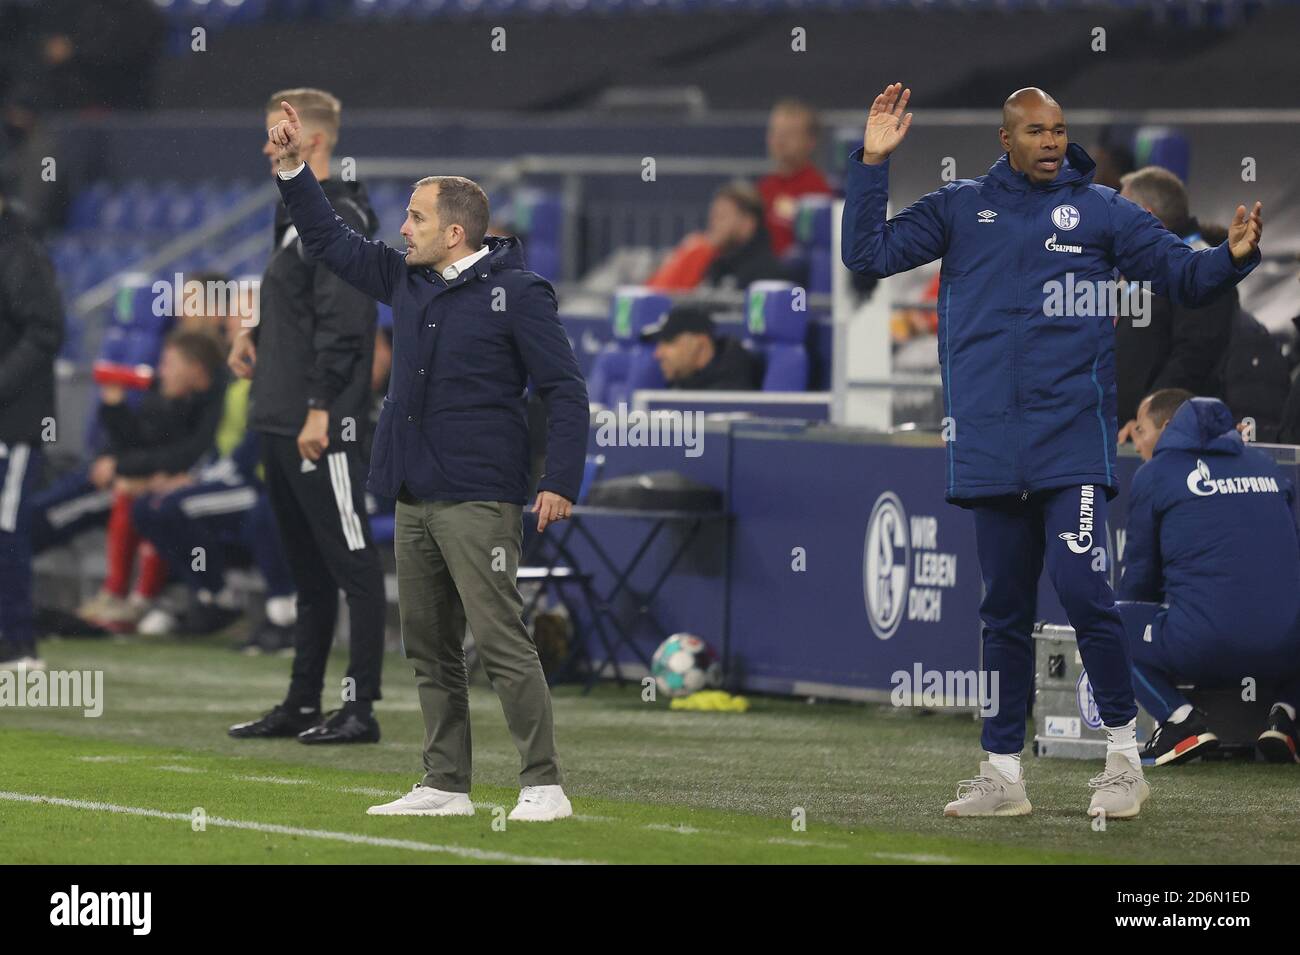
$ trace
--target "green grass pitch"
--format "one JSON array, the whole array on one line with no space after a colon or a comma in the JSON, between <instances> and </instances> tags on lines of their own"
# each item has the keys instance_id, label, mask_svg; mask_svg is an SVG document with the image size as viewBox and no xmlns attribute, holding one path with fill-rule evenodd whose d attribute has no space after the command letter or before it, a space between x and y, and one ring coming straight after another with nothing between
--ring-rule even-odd
<instances>
[{"instance_id":1,"label":"green grass pitch","mask_svg":"<svg viewBox=\"0 0 1300 955\"><path fill-rule=\"evenodd\" d=\"M51 668L104 670L106 703L101 718L85 718L79 709L0 709L0 858L17 863L649 862L656 863L1300 862L1300 768L1223 762L1147 772L1154 793L1141 819L1093 831L1084 813L1093 763L1025 758L1033 816L1017 819L949 820L939 814L959 779L973 774L979 758L977 726L969 716L925 715L883 707L756 698L748 715L672 712L665 701L642 703L639 688L602 687L586 698L571 686L556 690L557 731L576 817L552 824L500 824L515 798L517 762L495 697L486 686L475 686L471 702L475 751L474 818L368 818L366 806L395 797L419 780L422 728L410 670L395 653L386 658L385 699L376 706L385 737L379 745L316 748L286 741L235 741L225 735L228 724L257 715L282 697L290 661L232 653L228 639L164 640L137 637L110 641L49 641L42 650ZM345 662L336 653L328 680L337 687ZM201 809L207 825L195 831L193 810ZM807 822L801 831L791 821L799 809Z\"/></svg>"}]
</instances>

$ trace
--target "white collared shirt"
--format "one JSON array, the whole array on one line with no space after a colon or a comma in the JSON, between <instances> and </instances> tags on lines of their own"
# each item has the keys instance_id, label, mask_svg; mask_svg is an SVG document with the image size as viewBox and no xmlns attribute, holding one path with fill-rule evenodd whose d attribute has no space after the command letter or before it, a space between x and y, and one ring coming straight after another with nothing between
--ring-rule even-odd
<instances>
[{"instance_id":1,"label":"white collared shirt","mask_svg":"<svg viewBox=\"0 0 1300 955\"><path fill-rule=\"evenodd\" d=\"M441 276L448 282L455 280L459 275L468 270L476 262L491 250L485 245L477 251L461 258L441 271Z\"/></svg>"}]
</instances>

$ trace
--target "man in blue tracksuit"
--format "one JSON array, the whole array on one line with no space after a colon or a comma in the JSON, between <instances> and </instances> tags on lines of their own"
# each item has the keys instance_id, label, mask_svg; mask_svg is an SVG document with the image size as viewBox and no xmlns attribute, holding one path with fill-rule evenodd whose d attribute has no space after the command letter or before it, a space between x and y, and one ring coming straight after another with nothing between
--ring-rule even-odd
<instances>
[{"instance_id":1,"label":"man in blue tracksuit","mask_svg":"<svg viewBox=\"0 0 1300 955\"><path fill-rule=\"evenodd\" d=\"M1294 487L1265 452L1245 446L1226 404L1210 397L1181 400L1186 393L1166 388L1146 397L1139 407L1138 426L1155 444L1139 441L1139 451L1148 462L1133 477L1119 605L1127 626L1134 667L1134 687L1139 703L1162 724L1145 749L1158 765L1182 763L1198 757L1218 744L1215 734L1176 686L1179 681L1204 686L1240 685L1246 676L1276 688L1276 701L1256 745L1268 761L1297 763L1296 707L1300 704L1300 547L1294 509Z\"/></svg>"},{"instance_id":2,"label":"man in blue tracksuit","mask_svg":"<svg viewBox=\"0 0 1300 955\"><path fill-rule=\"evenodd\" d=\"M985 594L981 607L984 669L999 674L1001 697L996 715L984 721L982 742L990 757L945 809L947 815L1023 815L1030 811L1019 763L1033 678L1032 628L1039 578L1045 565L1074 630L1109 739L1105 772L1093 779L1089 815L1136 817L1148 793L1135 743L1136 712L1125 633L1104 569L1107 502L1117 491L1114 469L1117 427L1114 370L1114 269L1181 304L1202 304L1229 289L1257 265L1262 209L1238 209L1226 243L1195 253L1144 210L1091 180L1096 165L1080 146L1069 144L1061 107L1041 89L1022 89L1006 100L999 136L1005 154L980 178L955 181L924 196L887 221L889 157L910 128L909 91L892 83L873 102L863 138L846 171L841 255L847 268L869 277L885 277L942 258L938 348L948 422L946 498L973 511Z\"/></svg>"}]
</instances>

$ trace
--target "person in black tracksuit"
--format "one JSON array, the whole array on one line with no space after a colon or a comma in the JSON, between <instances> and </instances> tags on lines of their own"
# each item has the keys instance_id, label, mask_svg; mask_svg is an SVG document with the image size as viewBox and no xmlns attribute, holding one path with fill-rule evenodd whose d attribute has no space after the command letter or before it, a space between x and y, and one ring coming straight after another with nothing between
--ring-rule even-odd
<instances>
[{"instance_id":1,"label":"person in black tracksuit","mask_svg":"<svg viewBox=\"0 0 1300 955\"><path fill-rule=\"evenodd\" d=\"M230 735L237 737L297 736L304 743L378 742L380 730L371 710L380 693L386 601L382 563L371 537L365 502L366 459L363 452L368 424L370 379L377 319L375 302L308 258L282 203L277 209L274 249L262 280L259 324L238 337L229 362L238 375L252 376L248 428L261 433L266 486L298 592L295 652L290 688L284 702L261 718L231 727ZM310 160L336 213L353 229L372 236L378 223L361 184L328 178L330 153L337 133L338 101L320 90L278 92L268 107L268 126L275 123L279 100L288 100L307 120L312 148ZM340 709L321 718L321 701L326 665L336 625L339 588L345 592L349 609L350 661Z\"/></svg>"},{"instance_id":2,"label":"person in black tracksuit","mask_svg":"<svg viewBox=\"0 0 1300 955\"><path fill-rule=\"evenodd\" d=\"M64 337L64 315L51 261L25 219L0 196L0 668L25 662L28 667L41 666L36 655L32 600L31 498L40 471L42 439L52 439L55 410L54 362Z\"/></svg>"}]
</instances>

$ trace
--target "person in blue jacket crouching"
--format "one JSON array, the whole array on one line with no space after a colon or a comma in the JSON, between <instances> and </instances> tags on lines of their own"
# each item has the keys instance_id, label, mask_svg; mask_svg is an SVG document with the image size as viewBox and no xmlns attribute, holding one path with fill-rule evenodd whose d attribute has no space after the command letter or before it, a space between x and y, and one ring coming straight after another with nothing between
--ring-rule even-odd
<instances>
[{"instance_id":1,"label":"person in blue jacket crouching","mask_svg":"<svg viewBox=\"0 0 1300 955\"><path fill-rule=\"evenodd\" d=\"M1137 700L1160 724L1144 750L1160 766L1192 761L1218 745L1204 713L1194 709L1176 685L1189 682L1201 687L1240 685L1249 677L1256 687L1272 686L1276 699L1256 746L1267 761L1297 763L1296 707L1300 702L1300 538L1297 531L1293 485L1265 452L1245 446L1227 406L1218 399L1193 397L1181 389L1161 389L1146 397L1139 407L1134 445L1146 462L1132 480L1123 577L1119 587L1120 608L1128 629Z\"/></svg>"}]
</instances>

